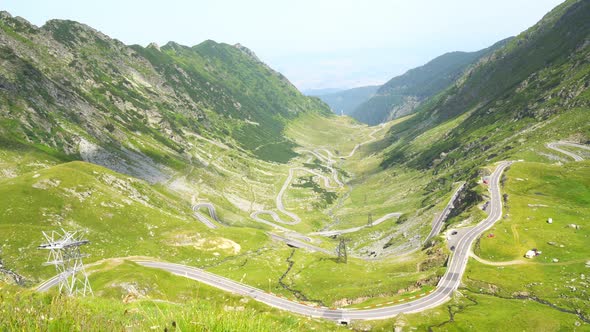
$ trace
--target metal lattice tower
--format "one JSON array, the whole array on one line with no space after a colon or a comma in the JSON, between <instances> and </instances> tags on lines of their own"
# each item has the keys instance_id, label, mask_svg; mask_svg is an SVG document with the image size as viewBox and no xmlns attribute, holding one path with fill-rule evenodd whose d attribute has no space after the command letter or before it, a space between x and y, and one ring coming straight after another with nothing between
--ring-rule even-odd
<instances>
[{"instance_id":1,"label":"metal lattice tower","mask_svg":"<svg viewBox=\"0 0 590 332\"><path fill-rule=\"evenodd\" d=\"M367 225L370 227L374 226L373 225L373 222L372 213L369 213L368 216L368 221Z\"/></svg>"},{"instance_id":2,"label":"metal lattice tower","mask_svg":"<svg viewBox=\"0 0 590 332\"><path fill-rule=\"evenodd\" d=\"M77 231L69 232L62 229L63 234L55 230L50 233L42 232L47 242L39 246L38 249L49 250L48 259L44 265L54 265L58 273L59 283L59 292L64 292L68 295L80 295L85 296L88 294L93 294L82 260L83 257L89 256L80 252L80 246L90 244L88 240L83 239L83 235Z\"/></svg>"}]
</instances>

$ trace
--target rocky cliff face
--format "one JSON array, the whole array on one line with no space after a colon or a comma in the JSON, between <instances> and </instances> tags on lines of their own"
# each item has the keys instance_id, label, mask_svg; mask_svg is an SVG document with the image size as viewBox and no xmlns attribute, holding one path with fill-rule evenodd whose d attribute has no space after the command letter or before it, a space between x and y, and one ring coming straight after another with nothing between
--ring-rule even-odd
<instances>
[{"instance_id":1,"label":"rocky cliff face","mask_svg":"<svg viewBox=\"0 0 590 332\"><path fill-rule=\"evenodd\" d=\"M186 134L196 134L216 139L256 155L256 147L271 142L284 142L282 131L285 122L303 112L328 112L328 108L318 100L301 95L285 78L262 63L253 53L242 46L234 46L208 41L193 47L186 47L172 42L162 47L128 46L85 25L73 21L51 20L41 27L37 27L24 20L2 11L0 19L0 138L6 143L38 146L66 158L93 158L97 160L121 159L127 164L150 164L156 169L179 167L185 160ZM292 144L277 144L275 148L290 151ZM130 166L122 168L135 175L140 172ZM148 178L157 182L160 176ZM267 153L263 158L272 159Z\"/></svg>"}]
</instances>

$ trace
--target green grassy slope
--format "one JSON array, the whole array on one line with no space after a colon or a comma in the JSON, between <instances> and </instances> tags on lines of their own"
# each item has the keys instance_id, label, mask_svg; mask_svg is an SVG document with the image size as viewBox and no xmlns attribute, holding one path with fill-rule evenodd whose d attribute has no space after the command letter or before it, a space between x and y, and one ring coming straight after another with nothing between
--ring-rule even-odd
<instances>
[{"instance_id":1,"label":"green grassy slope","mask_svg":"<svg viewBox=\"0 0 590 332\"><path fill-rule=\"evenodd\" d=\"M447 88L463 75L465 71L483 57L487 56L507 43L508 39L499 42L488 48L474 52L451 52L440 56L419 67L410 70L404 74L393 78L378 89L374 96L361 104L352 111L351 116L362 122L374 125L412 113L421 103L436 95Z\"/></svg>"},{"instance_id":2,"label":"green grassy slope","mask_svg":"<svg viewBox=\"0 0 590 332\"><path fill-rule=\"evenodd\" d=\"M567 1L548 14L536 25L514 39L487 59L481 62L461 78L457 84L422 106L416 115L390 128L387 139L379 143L385 154L381 167L393 169L410 169L432 176L427 191L437 191L457 181L468 180L467 190L461 196L462 202L451 217L451 223L469 219L474 221L481 217L481 210L475 206L482 202L485 195L474 183L488 171L480 168L502 159L524 159L528 161L549 162L556 160L566 160L545 148L546 143L562 139L567 139L584 143L590 138L590 91L586 83L590 68L585 60L590 49L585 41L590 31L586 18L590 9L589 3L582 1Z\"/></svg>"},{"instance_id":3,"label":"green grassy slope","mask_svg":"<svg viewBox=\"0 0 590 332\"><path fill-rule=\"evenodd\" d=\"M73 162L22 174L18 177L1 180L0 193L3 199L0 205L0 229L7 240L2 247L2 257L7 267L24 276L32 283L56 274L54 269L40 265L46 258L45 253L35 250L42 240L41 231L57 230L61 228L84 231L92 244L84 249L91 255L88 262L110 257L147 256L186 262L215 261L257 248L266 241L266 236L260 232L244 230L237 233L233 230L217 232L208 229L193 217L188 203L182 204L177 197L170 193L150 186L142 181L122 176L99 166L81 162ZM224 247L224 242L232 245Z\"/></svg>"},{"instance_id":4,"label":"green grassy slope","mask_svg":"<svg viewBox=\"0 0 590 332\"><path fill-rule=\"evenodd\" d=\"M524 162L514 163L506 173L503 190L505 196L504 217L478 240L474 248L475 254L488 261L484 264L470 258L467 267L464 282L451 301L437 308L415 314L401 315L388 321L367 323L358 322L353 325L357 328L370 328L377 331L388 331L397 326L403 330L437 331L491 330L500 328L510 331L530 330L553 331L584 331L588 329L588 286L587 279L589 258L587 254L589 215L590 184L588 176L590 163L586 161L577 163L559 164ZM543 254L532 259L523 258L524 252L536 247ZM552 224L547 223L548 218L554 219ZM573 223L580 228L572 228Z\"/></svg>"},{"instance_id":5,"label":"green grassy slope","mask_svg":"<svg viewBox=\"0 0 590 332\"><path fill-rule=\"evenodd\" d=\"M507 198L506 217L489 231L497 236L490 238L481 238L475 252L479 257L495 262L517 260L518 264L500 267L486 265L475 262L468 269L467 280L470 287L484 289L484 293L500 296L516 297L520 294L530 298L538 298L573 312L579 311L587 317L590 309L587 300L587 287L584 275L588 273L585 265L589 259L587 250L590 221L588 208L590 200L590 164L587 161L562 165L550 165L535 163L520 163L513 165L507 174L508 178L505 185ZM523 258L525 251L536 248L543 253L532 259ZM527 278L519 278L515 276L526 274ZM547 219L552 218L554 223L548 224Z\"/></svg>"},{"instance_id":6,"label":"green grassy slope","mask_svg":"<svg viewBox=\"0 0 590 332\"><path fill-rule=\"evenodd\" d=\"M55 329L133 326L142 329L169 327L173 320L186 329L331 330L335 325L284 313L169 274L142 268L124 259L130 256L143 256L195 266L300 301L312 301L339 307L360 307L384 303L433 288L442 273L449 253L442 235L425 245L419 243L459 182L467 181L467 189L445 227L477 222L486 215L476 205L486 198L486 187L476 182L497 159L527 159L512 166L504 183L508 215L491 231L497 236L480 240L475 252L484 260L519 260L524 250L534 245L545 253L528 264L494 266L470 260L463 289L447 305L418 314L402 316L382 322L356 322L354 329L392 330L395 325L426 330L469 330L477 326L528 329L567 330L587 316L584 250L587 242L588 162L550 165L568 160L543 146L548 142L563 138L586 142L589 136L587 43L583 42L586 25L580 18L588 13L586 2L565 2L536 26L507 46L462 77L460 84L424 106L419 113L374 128L347 118L327 114L317 100L301 99L281 76L259 63L248 49L209 42L190 48L170 43L164 47L130 48L73 23L52 22L40 32L2 14L2 30L13 42L0 75L2 118L0 156L0 234L4 235L0 255L4 267L26 276L28 286L54 274L53 268L40 265L46 257L34 248L42 241L40 231L60 228L88 230L90 274L96 298L67 300L53 295L32 295L22 288L0 285L6 311L15 307L27 314L0 318L0 326L12 329L49 326L56 320ZM388 212L402 212L404 216L348 235L349 264L337 264L331 255L289 248L284 243L271 241L266 232L273 229L248 217L252 212L268 209L277 211L275 199L291 167L308 167L329 177L325 164L302 149L326 149L334 155L334 167L345 186L329 189L323 182L298 172L284 195L285 207L301 216L302 223L288 227L301 232L362 226ZM74 133L111 151L137 150L170 169L170 178L155 185L79 160ZM570 54L543 58L546 63L512 89L485 92L507 73L493 67L509 60L522 65L521 54L544 55L536 50L560 33L573 38L558 45ZM213 202L224 225L210 230L192 216L192 202ZM411 254L370 262L356 257L380 250L402 249L409 243L418 249ZM488 104L457 108L470 92L479 91ZM317 245L332 250L339 239L314 236ZM90 72L95 72L89 85L74 79ZM67 77L79 90L76 98L64 82ZM33 91L48 92L37 99L22 97ZM44 112L60 104L71 106L62 112ZM510 326L504 318L510 313L520 314ZM66 62L76 69L56 74ZM360 142L365 142L352 157L346 157ZM555 217L552 226L542 221L550 214ZM57 314L48 303L66 307ZM250 142L238 142L241 134L251 137ZM53 58L47 48L66 55ZM80 111L78 123L67 118ZM580 229L562 226L579 223ZM44 61L31 62L34 54ZM97 315L97 326L89 319ZM260 109L277 109L268 114ZM112 57L117 66L104 59Z\"/></svg>"},{"instance_id":7,"label":"green grassy slope","mask_svg":"<svg viewBox=\"0 0 590 332\"><path fill-rule=\"evenodd\" d=\"M590 68L585 60L590 50L586 42L590 29L587 18L590 11L590 5L584 1L567 1L548 14L536 25L512 40L488 59L471 70L454 86L423 106L417 115L403 125L393 128L390 134L390 141L393 145L384 166L404 160L405 164L418 169L433 168L437 171L443 171L451 167L464 170L487 160L495 160L518 154L523 150L542 143L531 138L554 140L564 138L586 141L589 130L587 118L590 92L586 83ZM407 144L427 130L468 113L452 130L447 131L443 139L423 149L416 150ZM546 131L550 125L557 130L551 138Z\"/></svg>"},{"instance_id":8,"label":"green grassy slope","mask_svg":"<svg viewBox=\"0 0 590 332\"><path fill-rule=\"evenodd\" d=\"M341 330L334 323L297 317L263 305L249 299L231 295L204 285L200 285L184 278L149 269L142 268L130 262L123 261L115 264L101 266L90 274L90 282L97 287L104 285L98 296L83 298L70 298L58 295L54 292L41 294L23 290L0 282L0 292L4 300L0 303L0 311L15 313L16 309L19 314L0 315L0 329L7 330L89 331L122 330L131 330L240 331L288 331L319 330L324 331Z\"/></svg>"},{"instance_id":9,"label":"green grassy slope","mask_svg":"<svg viewBox=\"0 0 590 332\"><path fill-rule=\"evenodd\" d=\"M178 89L186 91L197 103L208 103L214 112L223 116L223 120L229 123L224 127L234 139L244 148L253 151L256 156L264 159L286 161L295 154L282 156L281 149L289 151L293 144L284 140L282 132L286 122L301 112L312 110L319 110L326 114L327 107L315 98L305 98L285 77L266 66L249 50L242 46L233 46L209 40L193 47L187 47L170 42L158 50L153 47L143 48L139 46L133 46L134 50L143 55L170 81L180 82ZM261 145L273 145L272 148L258 149ZM187 77L181 73L188 73Z\"/></svg>"},{"instance_id":10,"label":"green grassy slope","mask_svg":"<svg viewBox=\"0 0 590 332\"><path fill-rule=\"evenodd\" d=\"M139 152L166 166L179 169L188 163L184 154L188 132L219 139L236 148L241 148L262 159L285 162L293 156L293 143L285 140L282 131L287 121L302 112L329 113L328 107L316 98L305 97L282 76L258 60L252 52L240 45L232 46L208 41L191 48L171 43L161 48L133 46L129 47L87 26L73 21L53 20L39 28L3 12L0 16L0 32L2 39L0 56L4 64L0 70L0 122L0 134L4 139L27 144L41 144L52 150L77 158L79 140L85 139L109 151L125 156L130 144Z\"/></svg>"}]
</instances>

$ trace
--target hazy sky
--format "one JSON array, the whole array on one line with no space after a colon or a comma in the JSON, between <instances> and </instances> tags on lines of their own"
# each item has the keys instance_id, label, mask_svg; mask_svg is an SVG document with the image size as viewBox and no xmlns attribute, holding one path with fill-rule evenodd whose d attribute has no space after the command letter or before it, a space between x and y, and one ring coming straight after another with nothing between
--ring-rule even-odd
<instances>
[{"instance_id":1,"label":"hazy sky","mask_svg":"<svg viewBox=\"0 0 590 332\"><path fill-rule=\"evenodd\" d=\"M343 88L384 82L445 52L458 50L472 51L486 47L501 39L520 33L537 22L546 13L564 0L363 0L220 0L208 1L170 0L164 1L144 0L1 0L0 9L22 17L37 25L43 25L48 19L59 18L80 21L128 44L146 45L152 41L161 45L171 40L191 46L208 39L234 44L239 42L253 50L263 61L284 74L301 89L336 87Z\"/></svg>"}]
</instances>

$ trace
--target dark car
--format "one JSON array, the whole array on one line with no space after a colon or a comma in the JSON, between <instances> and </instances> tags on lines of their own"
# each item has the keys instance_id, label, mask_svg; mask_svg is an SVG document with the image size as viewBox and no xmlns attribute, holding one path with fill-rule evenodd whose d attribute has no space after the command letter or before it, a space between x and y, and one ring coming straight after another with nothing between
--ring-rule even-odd
<instances>
[{"instance_id":1,"label":"dark car","mask_svg":"<svg viewBox=\"0 0 590 332\"><path fill-rule=\"evenodd\" d=\"M459 232L456 231L452 231L451 235L455 235Z\"/></svg>"}]
</instances>

